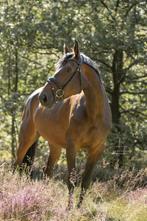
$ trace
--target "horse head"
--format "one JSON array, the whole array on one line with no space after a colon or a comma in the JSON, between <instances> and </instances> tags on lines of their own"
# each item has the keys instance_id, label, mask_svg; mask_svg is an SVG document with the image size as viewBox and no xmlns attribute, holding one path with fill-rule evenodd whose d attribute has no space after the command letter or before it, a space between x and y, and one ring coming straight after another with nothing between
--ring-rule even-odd
<instances>
[{"instance_id":1,"label":"horse head","mask_svg":"<svg viewBox=\"0 0 147 221\"><path fill-rule=\"evenodd\" d=\"M49 78L48 79L41 92L39 96L39 99L42 105L51 108L54 103L64 100L64 99L81 92L83 88L84 76L82 75L81 64L81 59L79 47L77 40L75 42L72 53L71 51L70 53L66 45L64 45L64 53L63 57L59 60L56 66L56 71L54 76Z\"/></svg>"}]
</instances>

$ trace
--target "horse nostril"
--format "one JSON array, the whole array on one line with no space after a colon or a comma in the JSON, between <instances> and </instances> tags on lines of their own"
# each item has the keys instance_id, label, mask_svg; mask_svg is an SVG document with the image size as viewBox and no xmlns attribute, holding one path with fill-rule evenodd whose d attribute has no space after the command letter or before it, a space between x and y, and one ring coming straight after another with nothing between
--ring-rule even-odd
<instances>
[{"instance_id":1,"label":"horse nostril","mask_svg":"<svg viewBox=\"0 0 147 221\"><path fill-rule=\"evenodd\" d=\"M47 96L44 94L42 98L43 102L46 103L47 101Z\"/></svg>"},{"instance_id":2,"label":"horse nostril","mask_svg":"<svg viewBox=\"0 0 147 221\"><path fill-rule=\"evenodd\" d=\"M47 102L47 95L43 94L40 98L41 103L44 104Z\"/></svg>"}]
</instances>

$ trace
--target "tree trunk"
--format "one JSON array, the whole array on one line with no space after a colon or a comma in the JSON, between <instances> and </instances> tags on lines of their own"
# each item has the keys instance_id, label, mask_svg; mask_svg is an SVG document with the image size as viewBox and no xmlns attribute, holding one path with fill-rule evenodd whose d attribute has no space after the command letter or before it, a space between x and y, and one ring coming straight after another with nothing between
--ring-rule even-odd
<instances>
[{"instance_id":1,"label":"tree trunk","mask_svg":"<svg viewBox=\"0 0 147 221\"><path fill-rule=\"evenodd\" d=\"M123 160L124 148L120 143L120 135L121 131L120 122L121 113L120 115L120 86L121 80L123 76L123 50L121 49L116 49L113 57L112 70L113 82L112 101L112 115L114 140L113 145L114 143L114 149L115 153L119 153L114 156L117 156L116 159L113 159L113 166L117 163L118 163L118 167L122 167L123 165Z\"/></svg>"},{"instance_id":2,"label":"tree trunk","mask_svg":"<svg viewBox=\"0 0 147 221\"><path fill-rule=\"evenodd\" d=\"M11 128L11 147L12 161L13 164L15 157L15 147L16 143L15 134L15 114L12 113Z\"/></svg>"},{"instance_id":3,"label":"tree trunk","mask_svg":"<svg viewBox=\"0 0 147 221\"><path fill-rule=\"evenodd\" d=\"M11 66L11 56L10 51L7 52L9 53L8 60L8 71L7 69L8 77L8 96L10 96L11 88L11 71L12 73Z\"/></svg>"},{"instance_id":4,"label":"tree trunk","mask_svg":"<svg viewBox=\"0 0 147 221\"><path fill-rule=\"evenodd\" d=\"M16 109L15 104L13 108L12 106L12 119L11 123L12 121L11 126L11 146L12 160L12 164L15 158L16 146L16 136L15 129L16 113ZM19 72L18 67L18 50L19 49L15 48L15 64L14 73L15 77L14 80L13 95L13 100L12 100L14 103L18 92L18 76Z\"/></svg>"}]
</instances>

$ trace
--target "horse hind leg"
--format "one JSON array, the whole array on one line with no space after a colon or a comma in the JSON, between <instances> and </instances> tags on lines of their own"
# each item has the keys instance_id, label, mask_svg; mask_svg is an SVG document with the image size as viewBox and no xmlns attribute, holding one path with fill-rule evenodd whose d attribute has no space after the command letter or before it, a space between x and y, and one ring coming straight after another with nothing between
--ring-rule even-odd
<instances>
[{"instance_id":1,"label":"horse hind leg","mask_svg":"<svg viewBox=\"0 0 147 221\"><path fill-rule=\"evenodd\" d=\"M37 141L34 141L34 144L33 142L33 140L30 144L29 142L24 144L22 142L19 146L17 153L16 162L15 161L14 172L17 166L18 168L19 166L19 172L22 173L22 171L29 172L31 171L31 168L34 161L36 147L37 145Z\"/></svg>"},{"instance_id":2,"label":"horse hind leg","mask_svg":"<svg viewBox=\"0 0 147 221\"><path fill-rule=\"evenodd\" d=\"M35 154L36 150L37 143L39 142L35 141L31 146L25 155L22 163L26 165L27 167L31 167L34 161Z\"/></svg>"},{"instance_id":3,"label":"horse hind leg","mask_svg":"<svg viewBox=\"0 0 147 221\"><path fill-rule=\"evenodd\" d=\"M16 159L15 166L16 167L17 165L20 166L24 163L26 165L25 167L31 168L32 164L34 159L36 146L38 138L37 134L35 130L34 124L28 119L23 120L23 121L21 125L19 137L19 145L18 147Z\"/></svg>"}]
</instances>

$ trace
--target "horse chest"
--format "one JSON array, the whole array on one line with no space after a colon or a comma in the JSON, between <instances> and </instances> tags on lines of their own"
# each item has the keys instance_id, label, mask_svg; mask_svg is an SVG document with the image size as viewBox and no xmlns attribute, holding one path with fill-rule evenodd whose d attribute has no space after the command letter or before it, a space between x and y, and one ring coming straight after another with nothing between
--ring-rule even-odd
<instances>
[{"instance_id":1,"label":"horse chest","mask_svg":"<svg viewBox=\"0 0 147 221\"><path fill-rule=\"evenodd\" d=\"M63 119L65 118L60 118L60 120L55 116L57 116L56 114L52 114L52 112L47 111L49 110L44 110L38 109L38 110L36 113L34 120L37 131L41 136L51 144L55 145L64 146L65 144L65 139L66 129L67 125L65 123Z\"/></svg>"}]
</instances>

